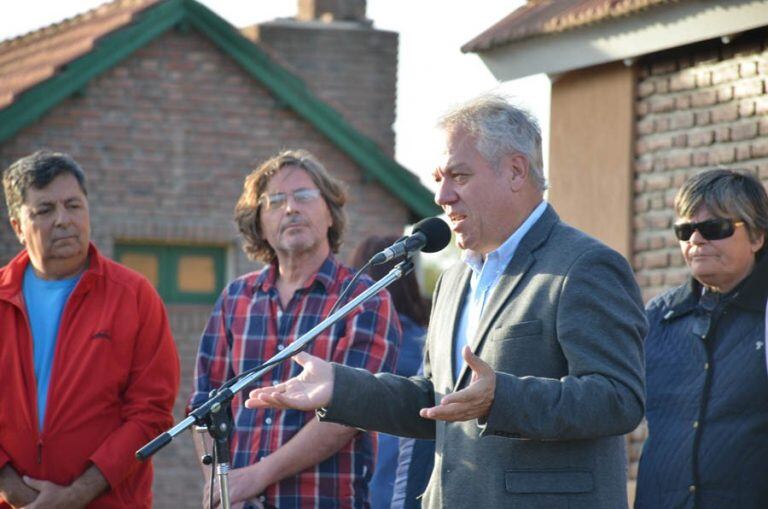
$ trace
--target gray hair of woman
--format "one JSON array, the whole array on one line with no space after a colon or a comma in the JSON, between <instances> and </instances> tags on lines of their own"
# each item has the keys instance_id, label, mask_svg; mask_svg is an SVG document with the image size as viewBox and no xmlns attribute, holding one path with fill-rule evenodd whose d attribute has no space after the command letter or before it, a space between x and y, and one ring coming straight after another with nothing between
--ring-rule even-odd
<instances>
[{"instance_id":1,"label":"gray hair of woman","mask_svg":"<svg viewBox=\"0 0 768 509\"><path fill-rule=\"evenodd\" d=\"M235 207L235 221L245 241L243 248L249 258L267 263L272 262L276 256L274 249L270 246L263 234L260 221L261 207L258 199L264 193L271 178L283 167L294 166L305 170L318 188L330 212L332 224L328 231L328 241L332 252L337 253L341 245L347 221L346 214L343 207L347 199L346 190L341 182L331 177L325 168L316 157L306 150L286 150L267 160L249 174L244 182L243 191Z\"/></svg>"},{"instance_id":2,"label":"gray hair of woman","mask_svg":"<svg viewBox=\"0 0 768 509\"><path fill-rule=\"evenodd\" d=\"M691 218L703 208L715 216L744 222L751 240L754 241L760 237L768 235L768 195L761 181L753 174L743 170L729 169L714 169L699 173L688 179L679 190L674 201L675 212L679 218ZM756 254L756 258L760 258L766 249L765 244Z\"/></svg>"},{"instance_id":3,"label":"gray hair of woman","mask_svg":"<svg viewBox=\"0 0 768 509\"><path fill-rule=\"evenodd\" d=\"M438 122L438 127L449 133L462 129L469 135L475 138L477 149L493 168L497 168L504 156L511 154L521 154L526 157L530 167L530 173L537 188L543 192L548 187L543 171L542 145L541 130L535 117L523 108L516 106L503 96L495 94L484 94L446 113Z\"/></svg>"}]
</instances>

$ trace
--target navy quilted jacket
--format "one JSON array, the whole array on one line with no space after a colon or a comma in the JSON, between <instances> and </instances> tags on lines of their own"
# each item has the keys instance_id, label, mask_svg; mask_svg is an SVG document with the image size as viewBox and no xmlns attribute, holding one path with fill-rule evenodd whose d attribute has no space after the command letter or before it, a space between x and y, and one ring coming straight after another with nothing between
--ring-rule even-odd
<instances>
[{"instance_id":1,"label":"navy quilted jacket","mask_svg":"<svg viewBox=\"0 0 768 509\"><path fill-rule=\"evenodd\" d=\"M732 293L722 296L701 292L701 286L693 280L654 299L647 306L650 331L646 341L648 438L640 462L635 509L768 509L768 377L765 353L765 312L768 295L768 256L765 256L748 277Z\"/></svg>"}]
</instances>

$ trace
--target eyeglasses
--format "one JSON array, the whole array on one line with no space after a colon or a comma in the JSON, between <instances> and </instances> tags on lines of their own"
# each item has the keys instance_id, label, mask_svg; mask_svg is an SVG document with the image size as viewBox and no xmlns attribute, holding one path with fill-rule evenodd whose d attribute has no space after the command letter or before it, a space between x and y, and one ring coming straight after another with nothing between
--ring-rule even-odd
<instances>
[{"instance_id":1,"label":"eyeglasses","mask_svg":"<svg viewBox=\"0 0 768 509\"><path fill-rule=\"evenodd\" d=\"M688 222L675 224L673 228L676 236L681 241L688 241L691 237L694 231L698 231L705 240L718 240L727 238L733 235L736 227L744 224L744 222L723 218L716 218L698 222Z\"/></svg>"},{"instance_id":2,"label":"eyeglasses","mask_svg":"<svg viewBox=\"0 0 768 509\"><path fill-rule=\"evenodd\" d=\"M263 206L267 210L276 210L282 208L287 203L289 194L293 198L294 202L300 204L306 204L320 197L321 193L319 189L301 188L288 193L281 192L270 194L263 193L258 200L259 205Z\"/></svg>"}]
</instances>

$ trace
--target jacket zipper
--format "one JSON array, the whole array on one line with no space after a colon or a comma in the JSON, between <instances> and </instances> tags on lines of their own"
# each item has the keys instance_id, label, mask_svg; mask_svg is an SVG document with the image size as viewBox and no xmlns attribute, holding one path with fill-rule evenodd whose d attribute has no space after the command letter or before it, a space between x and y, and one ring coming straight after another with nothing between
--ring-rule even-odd
<instances>
[{"instance_id":1,"label":"jacket zipper","mask_svg":"<svg viewBox=\"0 0 768 509\"><path fill-rule=\"evenodd\" d=\"M34 385L35 389L33 395L33 407L34 411L33 416L33 425L37 432L38 436L37 443L37 461L38 465L42 463L42 452L43 444L42 437L43 429L40 428L39 421L39 412L37 398L37 380L33 380L36 381ZM34 349L34 338L33 340L31 325L26 310L26 305L21 299L23 304L19 308L27 328L30 342L30 347ZM32 367L32 373L34 373L34 364Z\"/></svg>"}]
</instances>

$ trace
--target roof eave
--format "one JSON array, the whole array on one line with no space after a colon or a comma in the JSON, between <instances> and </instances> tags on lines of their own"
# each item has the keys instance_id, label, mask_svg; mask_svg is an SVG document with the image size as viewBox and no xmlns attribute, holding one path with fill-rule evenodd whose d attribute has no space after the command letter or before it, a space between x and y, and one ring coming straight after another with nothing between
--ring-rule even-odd
<instances>
[{"instance_id":1,"label":"roof eave","mask_svg":"<svg viewBox=\"0 0 768 509\"><path fill-rule=\"evenodd\" d=\"M768 0L734 0L726 6L716 0L702 0L698 2L668 4L656 9L648 9L631 16L623 17L556 34L528 38L484 51L477 52L485 64L499 81L506 81L541 73L552 75L611 62L633 59L641 56L727 35L738 33L768 25Z\"/></svg>"}]
</instances>

